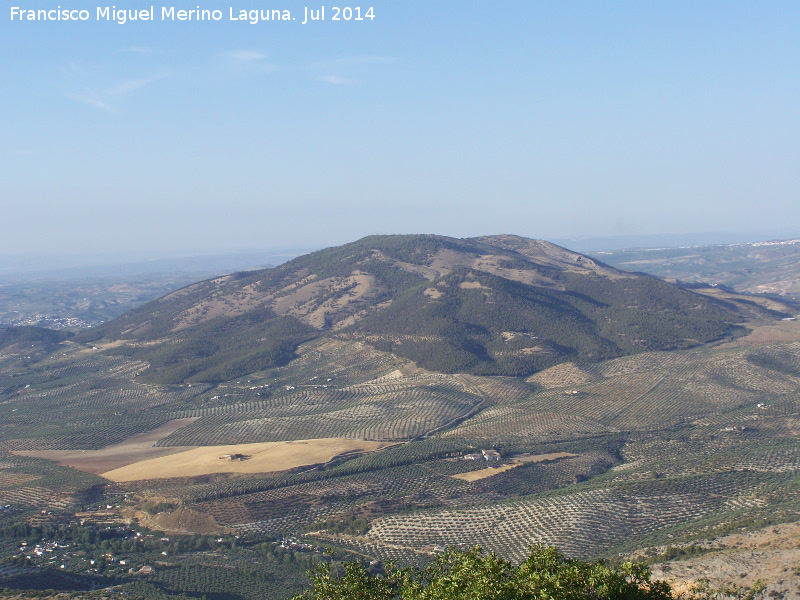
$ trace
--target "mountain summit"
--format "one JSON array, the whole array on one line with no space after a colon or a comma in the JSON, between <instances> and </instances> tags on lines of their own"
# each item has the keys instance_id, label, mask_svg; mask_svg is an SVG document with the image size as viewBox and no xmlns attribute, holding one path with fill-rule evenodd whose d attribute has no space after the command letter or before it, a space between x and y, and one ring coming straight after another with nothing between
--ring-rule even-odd
<instances>
[{"instance_id":1,"label":"mountain summit","mask_svg":"<svg viewBox=\"0 0 800 600\"><path fill-rule=\"evenodd\" d=\"M525 376L563 361L593 362L642 351L683 348L714 341L734 332L744 319L733 306L649 276L622 271L548 242L509 235L459 239L433 235L370 236L352 243L311 253L270 269L238 273L190 285L83 334L84 341L103 339L117 342L116 352L141 359L151 364L144 376L159 382L222 381L291 361L298 344L321 337L362 341L436 371L497 375Z\"/></svg>"}]
</instances>

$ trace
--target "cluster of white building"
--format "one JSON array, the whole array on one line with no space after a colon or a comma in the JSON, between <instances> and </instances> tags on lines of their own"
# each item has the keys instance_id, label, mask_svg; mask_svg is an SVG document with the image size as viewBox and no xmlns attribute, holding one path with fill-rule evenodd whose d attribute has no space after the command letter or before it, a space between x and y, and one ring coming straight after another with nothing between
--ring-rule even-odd
<instances>
[{"instance_id":1,"label":"cluster of white building","mask_svg":"<svg viewBox=\"0 0 800 600\"><path fill-rule=\"evenodd\" d=\"M487 461L498 461L502 458L499 452L493 449L486 450L481 450L480 453L475 453L465 454L462 458L465 460L479 460L483 459Z\"/></svg>"}]
</instances>

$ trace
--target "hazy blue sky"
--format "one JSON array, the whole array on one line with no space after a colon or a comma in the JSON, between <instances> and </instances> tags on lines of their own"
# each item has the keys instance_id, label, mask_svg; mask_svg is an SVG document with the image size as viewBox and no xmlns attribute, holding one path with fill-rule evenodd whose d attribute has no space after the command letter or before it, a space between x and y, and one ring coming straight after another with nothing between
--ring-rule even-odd
<instances>
[{"instance_id":1,"label":"hazy blue sky","mask_svg":"<svg viewBox=\"0 0 800 600\"><path fill-rule=\"evenodd\" d=\"M657 2L541 1L459 2L403 0L373 2L375 21L300 24L306 4L293 1L200 2L200 8L222 10L222 22L161 22L161 6L196 7L198 3L155 3L156 22L96 22L96 5L83 0L34 0L23 8L86 8L92 15L88 22L11 22L10 1L0 22L0 192L2 231L0 252L94 252L112 248L126 252L202 252L246 248L313 247L345 242L368 234L426 232L462 236L507 232L540 238L724 231L800 234L800 2L669 1ZM289 8L298 21L253 24L228 21L229 9ZM116 3L117 8L141 8L150 4Z\"/></svg>"}]
</instances>

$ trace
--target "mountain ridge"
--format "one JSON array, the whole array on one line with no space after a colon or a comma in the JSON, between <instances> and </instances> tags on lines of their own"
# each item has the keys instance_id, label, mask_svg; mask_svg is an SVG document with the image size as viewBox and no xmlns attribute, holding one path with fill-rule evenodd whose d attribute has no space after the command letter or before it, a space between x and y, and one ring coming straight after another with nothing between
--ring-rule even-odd
<instances>
[{"instance_id":1,"label":"mountain ridge","mask_svg":"<svg viewBox=\"0 0 800 600\"><path fill-rule=\"evenodd\" d=\"M723 300L710 298L646 275L626 272L549 242L507 235L460 239L433 235L373 236L299 257L274 268L233 274L193 284L136 309L79 337L83 342L103 339L118 343L115 352L144 360L151 365L145 376L162 383L226 380L290 361L298 344L321 336L363 341L435 371L496 375L526 376L567 360L593 362L646 350L667 350L707 343L738 332L744 320L741 309Z\"/></svg>"}]
</instances>

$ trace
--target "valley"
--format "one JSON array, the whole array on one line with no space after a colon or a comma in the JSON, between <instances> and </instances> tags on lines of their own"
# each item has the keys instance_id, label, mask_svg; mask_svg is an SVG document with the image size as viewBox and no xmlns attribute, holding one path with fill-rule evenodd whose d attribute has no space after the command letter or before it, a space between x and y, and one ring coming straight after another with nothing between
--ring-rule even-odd
<instances>
[{"instance_id":1,"label":"valley","mask_svg":"<svg viewBox=\"0 0 800 600\"><path fill-rule=\"evenodd\" d=\"M24 328L3 331L0 341L0 525L3 552L19 554L20 539L65 527L123 527L114 555L137 568L153 567L151 574L100 576L77 562L64 566L88 587L100 582L153 597L184 592L197 596L198 564L231 569L242 598L256 598L255 582L274 578L274 598L283 598L303 586L303 571L316 562L352 558L404 565L425 563L447 546L480 547L517 562L526 556L530 544L553 544L569 556L586 559L655 556L669 547L686 547L770 527L785 528L800 517L800 322L792 302L710 290L691 291L648 276L630 274L547 243L506 236L460 240L429 235L404 238L372 238L296 259L274 269L232 275L190 285L101 326L69 335ZM160 529L175 549L136 546L135 522ZM280 576L273 557L290 555ZM788 587L771 580L769 592ZM492 449L499 460L485 460Z\"/></svg>"},{"instance_id":2,"label":"valley","mask_svg":"<svg viewBox=\"0 0 800 600\"><path fill-rule=\"evenodd\" d=\"M680 280L687 283L726 286L736 291L757 294L769 294L797 300L800 296L800 239L781 240L707 246L694 246L678 248L646 248L592 253L595 257L619 268L632 271L642 271L661 277Z\"/></svg>"}]
</instances>

